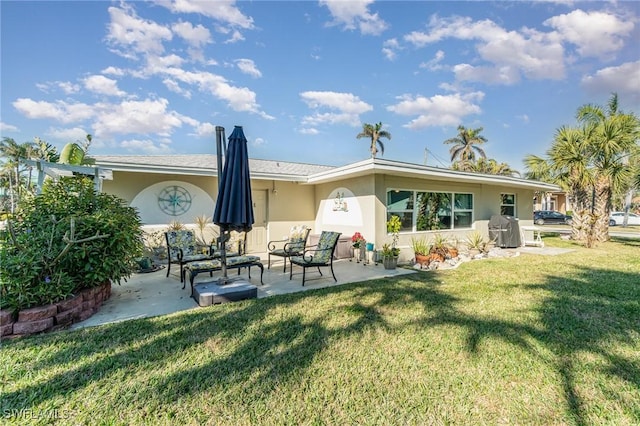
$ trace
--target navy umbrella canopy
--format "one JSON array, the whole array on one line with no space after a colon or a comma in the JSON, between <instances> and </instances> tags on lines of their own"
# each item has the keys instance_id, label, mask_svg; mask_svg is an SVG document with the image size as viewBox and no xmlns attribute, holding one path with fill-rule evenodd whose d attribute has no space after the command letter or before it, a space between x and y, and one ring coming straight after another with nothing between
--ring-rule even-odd
<instances>
[{"instance_id":1,"label":"navy umbrella canopy","mask_svg":"<svg viewBox=\"0 0 640 426\"><path fill-rule=\"evenodd\" d=\"M213 222L219 226L221 231L220 242L223 282L227 282L226 253L226 242L229 238L229 232L233 230L240 232L249 232L252 228L254 219L247 147L247 141L241 126L235 126L234 130L230 136L222 173L219 172L219 184L217 200L213 216ZM220 151L220 141L218 141L218 158L222 155Z\"/></svg>"},{"instance_id":2,"label":"navy umbrella canopy","mask_svg":"<svg viewBox=\"0 0 640 426\"><path fill-rule=\"evenodd\" d=\"M231 231L247 232L251 230L254 222L253 206L251 192L251 186L247 147L247 141L241 126L236 126L230 136L224 166L220 178L218 195L213 217L213 222L224 230Z\"/></svg>"}]
</instances>

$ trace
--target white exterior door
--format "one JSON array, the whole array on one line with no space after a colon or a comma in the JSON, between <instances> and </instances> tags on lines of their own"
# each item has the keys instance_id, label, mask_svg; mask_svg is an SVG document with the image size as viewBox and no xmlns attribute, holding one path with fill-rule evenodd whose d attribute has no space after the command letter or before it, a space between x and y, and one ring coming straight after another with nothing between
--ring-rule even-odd
<instances>
[{"instance_id":1,"label":"white exterior door","mask_svg":"<svg viewBox=\"0 0 640 426\"><path fill-rule=\"evenodd\" d=\"M267 216L266 212L267 206L267 194L266 190L256 190L252 192L253 209L255 222L251 231L247 235L247 252L266 252L267 221L266 220Z\"/></svg>"}]
</instances>

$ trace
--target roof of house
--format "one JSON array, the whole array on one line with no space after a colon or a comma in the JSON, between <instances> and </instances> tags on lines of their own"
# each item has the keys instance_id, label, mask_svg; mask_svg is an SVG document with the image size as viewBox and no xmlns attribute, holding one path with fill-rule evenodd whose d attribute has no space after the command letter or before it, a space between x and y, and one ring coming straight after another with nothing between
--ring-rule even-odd
<instances>
[{"instance_id":1,"label":"roof of house","mask_svg":"<svg viewBox=\"0 0 640 426\"><path fill-rule=\"evenodd\" d=\"M97 165L117 171L126 171L152 173L164 173L194 175L217 176L217 156L212 154L192 154L190 155L147 155L143 156L105 155L94 156ZM306 182L308 176L336 168L331 166L257 159L249 159L250 174L254 179L287 180Z\"/></svg>"},{"instance_id":2,"label":"roof of house","mask_svg":"<svg viewBox=\"0 0 640 426\"><path fill-rule=\"evenodd\" d=\"M559 191L560 187L552 184L515 177L456 171L449 169L377 158L371 158L342 166L330 166L269 160L249 159L250 174L253 179L284 180L310 184L324 183L373 174L388 174L416 178L484 184L489 185L509 186L546 191ZM210 154L191 154L189 155L127 156L94 156L98 166L116 171L128 171L142 173L154 173L217 176L217 156Z\"/></svg>"}]
</instances>

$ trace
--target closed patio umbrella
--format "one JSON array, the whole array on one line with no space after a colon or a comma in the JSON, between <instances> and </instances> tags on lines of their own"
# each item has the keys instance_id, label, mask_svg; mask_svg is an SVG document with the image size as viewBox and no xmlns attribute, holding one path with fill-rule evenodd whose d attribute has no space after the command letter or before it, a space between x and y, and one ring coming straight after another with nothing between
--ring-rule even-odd
<instances>
[{"instance_id":1,"label":"closed patio umbrella","mask_svg":"<svg viewBox=\"0 0 640 426\"><path fill-rule=\"evenodd\" d=\"M252 228L254 219L248 156L247 147L247 141L241 126L236 126L228 140L224 165L221 174L218 170L219 184L219 189L212 221L219 226L221 231L221 258L223 279L227 280L226 257L226 242L229 238L230 231L249 232ZM221 153L216 153L220 157Z\"/></svg>"}]
</instances>

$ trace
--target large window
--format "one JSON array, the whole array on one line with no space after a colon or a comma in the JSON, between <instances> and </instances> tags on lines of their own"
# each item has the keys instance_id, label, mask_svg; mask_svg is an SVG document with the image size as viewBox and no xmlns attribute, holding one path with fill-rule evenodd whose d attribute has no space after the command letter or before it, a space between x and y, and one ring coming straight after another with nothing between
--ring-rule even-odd
<instances>
[{"instance_id":1,"label":"large window","mask_svg":"<svg viewBox=\"0 0 640 426\"><path fill-rule=\"evenodd\" d=\"M402 224L401 231L417 231L440 230L464 228L471 228L473 221L473 194L438 192L425 192L401 190L389 190L387 194L387 219L394 215L400 216Z\"/></svg>"},{"instance_id":2,"label":"large window","mask_svg":"<svg viewBox=\"0 0 640 426\"><path fill-rule=\"evenodd\" d=\"M503 193L501 196L501 215L506 215L514 217L516 216L516 208L515 210L516 202L516 195L512 194Z\"/></svg>"}]
</instances>

